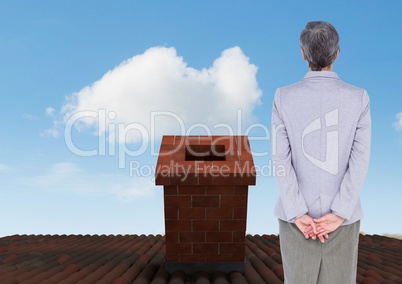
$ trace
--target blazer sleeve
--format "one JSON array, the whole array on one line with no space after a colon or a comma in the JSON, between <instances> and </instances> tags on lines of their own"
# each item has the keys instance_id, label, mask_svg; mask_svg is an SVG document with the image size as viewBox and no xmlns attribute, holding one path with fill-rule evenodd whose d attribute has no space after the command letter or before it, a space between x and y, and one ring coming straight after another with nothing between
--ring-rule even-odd
<instances>
[{"instance_id":1,"label":"blazer sleeve","mask_svg":"<svg viewBox=\"0 0 402 284\"><path fill-rule=\"evenodd\" d=\"M287 130L284 122L280 96L280 89L277 89L273 105L271 123L272 128L271 135L272 160L275 166L274 171L275 178L279 189L280 197L285 213L288 222L293 222L297 218L307 213L308 209L304 197L299 189L297 177L292 162L292 153Z\"/></svg>"},{"instance_id":2,"label":"blazer sleeve","mask_svg":"<svg viewBox=\"0 0 402 284\"><path fill-rule=\"evenodd\" d=\"M370 104L369 98L367 92L363 90L361 114L358 121L349 159L348 168L342 180L339 190L331 204L331 209L333 213L347 220L350 219L353 213L359 199L359 194L364 182L368 170L370 154L371 134L371 127Z\"/></svg>"}]
</instances>

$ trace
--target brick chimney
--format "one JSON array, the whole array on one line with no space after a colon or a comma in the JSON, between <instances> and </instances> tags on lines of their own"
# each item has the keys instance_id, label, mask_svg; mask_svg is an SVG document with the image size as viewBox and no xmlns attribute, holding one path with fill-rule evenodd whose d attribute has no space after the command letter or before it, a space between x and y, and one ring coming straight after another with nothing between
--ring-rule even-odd
<instances>
[{"instance_id":1,"label":"brick chimney","mask_svg":"<svg viewBox=\"0 0 402 284\"><path fill-rule=\"evenodd\" d=\"M245 259L245 237L247 209L248 185L255 185L256 179L255 169L247 136L163 136L155 174L156 185L164 185L164 199L166 250L166 258L165 269L170 273L180 270L190 274L201 270L209 272L218 271L229 272L235 270L244 273Z\"/></svg>"}]
</instances>

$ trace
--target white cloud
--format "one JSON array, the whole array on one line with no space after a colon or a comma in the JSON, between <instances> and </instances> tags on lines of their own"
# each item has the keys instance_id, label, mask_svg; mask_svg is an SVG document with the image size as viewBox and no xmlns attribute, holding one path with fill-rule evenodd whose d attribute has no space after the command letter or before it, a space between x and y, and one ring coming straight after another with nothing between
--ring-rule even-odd
<instances>
[{"instance_id":1,"label":"white cloud","mask_svg":"<svg viewBox=\"0 0 402 284\"><path fill-rule=\"evenodd\" d=\"M56 138L60 136L60 133L58 127L57 128L58 123L53 123L54 125L54 127L49 129L47 129L40 133L41 136L47 137L51 137Z\"/></svg>"},{"instance_id":2,"label":"white cloud","mask_svg":"<svg viewBox=\"0 0 402 284\"><path fill-rule=\"evenodd\" d=\"M37 120L40 118L34 115L28 114L24 114L23 116L23 120L24 119L32 121Z\"/></svg>"},{"instance_id":3,"label":"white cloud","mask_svg":"<svg viewBox=\"0 0 402 284\"><path fill-rule=\"evenodd\" d=\"M40 133L41 136L44 137L49 137L56 138L60 136L60 131L61 125L63 125L62 121L59 121L61 120L57 118L57 114L55 109L52 107L47 107L45 110L46 116L53 118L53 127L45 130Z\"/></svg>"},{"instance_id":4,"label":"white cloud","mask_svg":"<svg viewBox=\"0 0 402 284\"><path fill-rule=\"evenodd\" d=\"M53 117L55 114L56 110L52 107L47 107L45 111L47 116Z\"/></svg>"},{"instance_id":5,"label":"white cloud","mask_svg":"<svg viewBox=\"0 0 402 284\"><path fill-rule=\"evenodd\" d=\"M182 57L177 55L175 48L153 47L141 54L128 59L112 70L108 71L100 80L67 97L61 111L63 124L54 123L53 129L43 132L52 136L59 133L58 128L66 123L71 116L79 112L86 114L105 110L108 115L112 111L117 117L106 117L106 124L99 124L99 133L108 132L108 123L129 125L133 128L128 134L119 132L121 142L125 142L122 137L129 142L133 142L147 139L152 128L151 123L151 111L172 112L184 122L186 132L193 125L201 123L206 125L213 133L219 133L219 129L213 129L213 125L222 124L229 125L237 134L238 116L238 109L242 112L241 123L246 126L255 121L253 110L260 101L262 94L256 79L257 67L249 62L249 58L245 56L239 47L235 47L224 50L211 67L200 70L189 67ZM163 134L182 134L178 120L171 115L160 115L155 118L155 133L159 136ZM74 126L79 130L90 128L98 129L98 119L83 116ZM220 133L229 134L227 129L220 127ZM146 135L142 135L138 130L143 130ZM110 133L110 137L114 138L114 133ZM205 133L198 127L200 133Z\"/></svg>"},{"instance_id":6,"label":"white cloud","mask_svg":"<svg viewBox=\"0 0 402 284\"><path fill-rule=\"evenodd\" d=\"M93 194L112 195L119 200L124 201L129 201L139 197L148 197L153 196L154 183L151 177L131 177L127 175L119 174L93 174L86 171L75 164L66 162L54 164L49 167L44 174L30 177L25 180L25 184L46 190L52 191L69 192L79 194Z\"/></svg>"},{"instance_id":7,"label":"white cloud","mask_svg":"<svg viewBox=\"0 0 402 284\"><path fill-rule=\"evenodd\" d=\"M395 129L395 130L399 131L402 130L402 112L401 112L397 114L396 117L397 120L393 125Z\"/></svg>"}]
</instances>

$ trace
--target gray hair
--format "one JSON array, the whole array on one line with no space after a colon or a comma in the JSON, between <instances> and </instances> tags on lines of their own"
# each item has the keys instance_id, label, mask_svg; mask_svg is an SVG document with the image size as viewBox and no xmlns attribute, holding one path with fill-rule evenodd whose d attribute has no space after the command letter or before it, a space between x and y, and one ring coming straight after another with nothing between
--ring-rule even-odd
<instances>
[{"instance_id":1,"label":"gray hair","mask_svg":"<svg viewBox=\"0 0 402 284\"><path fill-rule=\"evenodd\" d=\"M336 30L330 23L322 21L316 21L312 22L309 22L301 33L300 38L300 45L303 51L312 71L321 71L322 68L329 66L334 62L337 53L339 49L339 36Z\"/></svg>"}]
</instances>

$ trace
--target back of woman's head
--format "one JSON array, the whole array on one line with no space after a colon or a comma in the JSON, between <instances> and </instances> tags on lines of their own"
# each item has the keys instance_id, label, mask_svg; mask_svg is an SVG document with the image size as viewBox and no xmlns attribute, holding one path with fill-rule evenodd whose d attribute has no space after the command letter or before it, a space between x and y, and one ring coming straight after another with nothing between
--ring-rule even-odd
<instances>
[{"instance_id":1,"label":"back of woman's head","mask_svg":"<svg viewBox=\"0 0 402 284\"><path fill-rule=\"evenodd\" d=\"M339 49L339 36L336 30L330 23L322 21L315 21L313 22L309 22L301 33L300 38L300 45L309 64L310 69L313 71L321 71L322 68L329 66L333 63L336 57L337 53Z\"/></svg>"}]
</instances>

